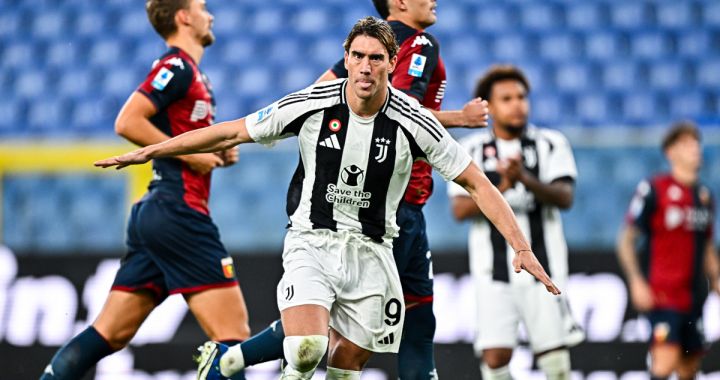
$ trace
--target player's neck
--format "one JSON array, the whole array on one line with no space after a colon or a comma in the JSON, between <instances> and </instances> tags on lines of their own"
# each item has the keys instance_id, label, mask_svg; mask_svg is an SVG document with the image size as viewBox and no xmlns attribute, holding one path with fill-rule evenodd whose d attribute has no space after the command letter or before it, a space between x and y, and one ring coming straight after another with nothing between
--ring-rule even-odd
<instances>
[{"instance_id":1,"label":"player's neck","mask_svg":"<svg viewBox=\"0 0 720 380\"><path fill-rule=\"evenodd\" d=\"M179 48L189 55L193 59L198 66L201 60L204 53L204 47L193 38L189 36L182 35L178 33L166 39L166 45L173 46Z\"/></svg>"},{"instance_id":2,"label":"player's neck","mask_svg":"<svg viewBox=\"0 0 720 380\"><path fill-rule=\"evenodd\" d=\"M495 133L496 138L503 140L514 140L520 138L524 132L524 128L507 128L495 125L493 129L494 135Z\"/></svg>"},{"instance_id":3,"label":"player's neck","mask_svg":"<svg viewBox=\"0 0 720 380\"><path fill-rule=\"evenodd\" d=\"M346 96L348 105L352 112L361 117L371 117L379 112L385 101L388 88L384 87L378 90L378 95L368 99L364 99L357 97L351 86L346 86Z\"/></svg>"},{"instance_id":4,"label":"player's neck","mask_svg":"<svg viewBox=\"0 0 720 380\"><path fill-rule=\"evenodd\" d=\"M397 16L395 15L389 15L386 20L387 21L398 21L414 29L419 30L424 30L425 28L416 21L414 20L410 17L404 14L401 14Z\"/></svg>"},{"instance_id":5,"label":"player's neck","mask_svg":"<svg viewBox=\"0 0 720 380\"><path fill-rule=\"evenodd\" d=\"M678 166L679 165L671 166L671 175L675 181L686 186L692 186L696 184L698 180L698 175L697 171L683 168Z\"/></svg>"}]
</instances>

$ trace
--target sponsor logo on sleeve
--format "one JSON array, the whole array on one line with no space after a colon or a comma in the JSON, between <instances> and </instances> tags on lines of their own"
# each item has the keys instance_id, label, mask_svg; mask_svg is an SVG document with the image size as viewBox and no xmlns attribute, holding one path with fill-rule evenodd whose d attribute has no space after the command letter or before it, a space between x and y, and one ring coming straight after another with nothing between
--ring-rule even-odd
<instances>
[{"instance_id":1,"label":"sponsor logo on sleeve","mask_svg":"<svg viewBox=\"0 0 720 380\"><path fill-rule=\"evenodd\" d=\"M258 111L257 116L257 122L261 122L263 120L271 114L273 110L273 106L272 105L262 110Z\"/></svg>"},{"instance_id":2,"label":"sponsor logo on sleeve","mask_svg":"<svg viewBox=\"0 0 720 380\"><path fill-rule=\"evenodd\" d=\"M232 257L226 257L221 260L221 264L224 276L229 279L234 278L235 274L234 270L233 261Z\"/></svg>"},{"instance_id":3,"label":"sponsor logo on sleeve","mask_svg":"<svg viewBox=\"0 0 720 380\"><path fill-rule=\"evenodd\" d=\"M150 85L157 90L160 91L164 90L164 89L173 77L174 73L166 68L162 67L155 76Z\"/></svg>"},{"instance_id":4,"label":"sponsor logo on sleeve","mask_svg":"<svg viewBox=\"0 0 720 380\"><path fill-rule=\"evenodd\" d=\"M412 56L410 65L408 71L408 75L416 77L421 77L426 63L427 57L419 54L414 53Z\"/></svg>"}]
</instances>

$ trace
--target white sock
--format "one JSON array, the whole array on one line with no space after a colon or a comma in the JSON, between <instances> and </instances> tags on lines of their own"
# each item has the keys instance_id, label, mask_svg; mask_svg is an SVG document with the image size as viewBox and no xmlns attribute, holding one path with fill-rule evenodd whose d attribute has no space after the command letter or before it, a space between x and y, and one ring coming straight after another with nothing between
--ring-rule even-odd
<instances>
[{"instance_id":1,"label":"white sock","mask_svg":"<svg viewBox=\"0 0 720 380\"><path fill-rule=\"evenodd\" d=\"M569 380L571 377L571 366L569 350L563 349L549 352L537 358L537 365L545 374L548 380Z\"/></svg>"},{"instance_id":2,"label":"white sock","mask_svg":"<svg viewBox=\"0 0 720 380\"><path fill-rule=\"evenodd\" d=\"M481 366L481 372L483 380L512 380L511 374L508 366L504 366L499 368L492 369L484 363Z\"/></svg>"},{"instance_id":3,"label":"white sock","mask_svg":"<svg viewBox=\"0 0 720 380\"><path fill-rule=\"evenodd\" d=\"M341 369L336 368L328 366L327 369L326 380L360 380L361 371L357 371Z\"/></svg>"},{"instance_id":4,"label":"white sock","mask_svg":"<svg viewBox=\"0 0 720 380\"><path fill-rule=\"evenodd\" d=\"M315 369L304 373L296 370L290 365L286 365L281 375L280 380L310 380L313 376Z\"/></svg>"},{"instance_id":5,"label":"white sock","mask_svg":"<svg viewBox=\"0 0 720 380\"><path fill-rule=\"evenodd\" d=\"M229 377L244 369L245 367L244 357L239 343L230 347L226 352L220 359L220 371L223 376Z\"/></svg>"}]
</instances>

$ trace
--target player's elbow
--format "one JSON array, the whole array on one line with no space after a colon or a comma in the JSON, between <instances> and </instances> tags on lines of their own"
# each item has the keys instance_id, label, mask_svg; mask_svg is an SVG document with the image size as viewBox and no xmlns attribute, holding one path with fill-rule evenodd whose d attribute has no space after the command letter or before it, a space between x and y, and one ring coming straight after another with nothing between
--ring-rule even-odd
<instances>
[{"instance_id":1,"label":"player's elbow","mask_svg":"<svg viewBox=\"0 0 720 380\"><path fill-rule=\"evenodd\" d=\"M114 125L114 130L116 134L123 137L127 137L127 135L129 128L130 124L127 119L128 118L121 116L123 115L119 115L116 119Z\"/></svg>"},{"instance_id":2,"label":"player's elbow","mask_svg":"<svg viewBox=\"0 0 720 380\"><path fill-rule=\"evenodd\" d=\"M566 210L571 208L574 202L574 198L572 194L567 194L562 196L561 196L559 200L558 201L557 207L563 210Z\"/></svg>"}]
</instances>

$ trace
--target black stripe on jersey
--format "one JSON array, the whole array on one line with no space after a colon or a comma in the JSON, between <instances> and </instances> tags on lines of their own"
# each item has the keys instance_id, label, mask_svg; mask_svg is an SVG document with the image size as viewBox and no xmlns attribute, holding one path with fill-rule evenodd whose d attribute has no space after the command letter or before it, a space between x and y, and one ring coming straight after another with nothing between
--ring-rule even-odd
<instances>
[{"instance_id":1,"label":"black stripe on jersey","mask_svg":"<svg viewBox=\"0 0 720 380\"><path fill-rule=\"evenodd\" d=\"M290 182L286 198L286 212L289 218L296 212L300 203L305 175L305 171L304 164L302 160L302 155L300 154L297 168ZM289 222L287 227L291 227L291 222Z\"/></svg>"},{"instance_id":2,"label":"black stripe on jersey","mask_svg":"<svg viewBox=\"0 0 720 380\"><path fill-rule=\"evenodd\" d=\"M329 94L311 95L307 97L303 98L299 98L290 100L282 104L278 104L278 109L282 108L289 105L306 101L310 100L325 99L330 98L337 97L340 95L336 89L334 92Z\"/></svg>"},{"instance_id":3,"label":"black stripe on jersey","mask_svg":"<svg viewBox=\"0 0 720 380\"><path fill-rule=\"evenodd\" d=\"M423 119L423 115L416 111L415 111L408 107L403 106L401 103L397 102L392 97L389 107L418 124L420 126L434 138L434 139L439 142L443 136L437 130L432 127L432 122L428 122Z\"/></svg>"},{"instance_id":4,"label":"black stripe on jersey","mask_svg":"<svg viewBox=\"0 0 720 380\"><path fill-rule=\"evenodd\" d=\"M548 276L552 276L551 270L548 257L547 248L545 242L543 217L544 205L536 200L534 209L528 213L529 225L530 230L531 248L540 263L546 270ZM528 154L535 154L534 167L525 167L529 172L537 178L539 178L539 168L540 164L537 149L536 142L524 136L521 140L521 151L524 157L527 151Z\"/></svg>"},{"instance_id":5,"label":"black stripe on jersey","mask_svg":"<svg viewBox=\"0 0 720 380\"><path fill-rule=\"evenodd\" d=\"M358 215L363 234L378 242L382 242L382 238L385 234L385 220L387 195L395 164L396 148L398 133L398 123L390 119L385 114L381 113L375 118L373 129L371 144L365 176L363 191L371 194L369 208L360 208Z\"/></svg>"},{"instance_id":6,"label":"black stripe on jersey","mask_svg":"<svg viewBox=\"0 0 720 380\"><path fill-rule=\"evenodd\" d=\"M319 87L314 88L311 92L296 93L292 94L286 96L278 102L279 108L283 106L287 103L292 100L302 99L306 99L313 96L323 94L330 93L334 92L340 88L341 84L338 83L331 86Z\"/></svg>"},{"instance_id":7,"label":"black stripe on jersey","mask_svg":"<svg viewBox=\"0 0 720 380\"><path fill-rule=\"evenodd\" d=\"M493 268L492 272L493 280L503 282L509 282L509 269L507 261L507 244L505 239L496 227L488 221L488 224L490 228L490 238L493 254ZM480 154L482 154L480 164L483 168L485 161L489 158L486 154L486 152L497 152L495 140L482 145ZM499 174L493 171L489 171L485 173L489 179L496 178L496 181L492 183L497 186L499 182ZM491 158L495 159L496 155Z\"/></svg>"},{"instance_id":8,"label":"black stripe on jersey","mask_svg":"<svg viewBox=\"0 0 720 380\"><path fill-rule=\"evenodd\" d=\"M400 125L401 130L407 139L409 143L411 152L413 159L413 161L418 158L425 158L426 155L419 146L415 140L415 138L407 129Z\"/></svg>"},{"instance_id":9,"label":"black stripe on jersey","mask_svg":"<svg viewBox=\"0 0 720 380\"><path fill-rule=\"evenodd\" d=\"M349 119L349 110L346 104L337 104L325 110L317 141L314 148L316 153L315 176L312 192L310 214L310 220L313 225L313 229L324 229L337 230L337 223L334 219L333 210L334 204L327 200L328 185L337 184L340 172ZM340 149L329 147L320 146L320 142L335 134L340 145ZM338 132L332 132L329 128L329 124L333 119L338 119L342 127Z\"/></svg>"},{"instance_id":10,"label":"black stripe on jersey","mask_svg":"<svg viewBox=\"0 0 720 380\"><path fill-rule=\"evenodd\" d=\"M405 100L399 96L393 94L396 101L398 101L406 107L406 108L411 110L428 123L428 126L440 135L442 134L435 124L434 120L416 110L413 110L410 104Z\"/></svg>"},{"instance_id":11,"label":"black stripe on jersey","mask_svg":"<svg viewBox=\"0 0 720 380\"><path fill-rule=\"evenodd\" d=\"M321 111L317 110L313 110L307 112L294 120L284 127L281 134L291 133L297 136L299 133L306 120L313 114Z\"/></svg>"},{"instance_id":12,"label":"black stripe on jersey","mask_svg":"<svg viewBox=\"0 0 720 380\"><path fill-rule=\"evenodd\" d=\"M347 80L346 80L342 82L341 93L340 95L342 104L346 104L347 102L346 96Z\"/></svg>"},{"instance_id":13,"label":"black stripe on jersey","mask_svg":"<svg viewBox=\"0 0 720 380\"><path fill-rule=\"evenodd\" d=\"M418 124L422 128L432 137L438 142L440 141L440 136L435 135L425 124L423 124L421 120L417 118L412 116L411 114L400 109L392 100L388 107L391 108L402 115Z\"/></svg>"}]
</instances>

